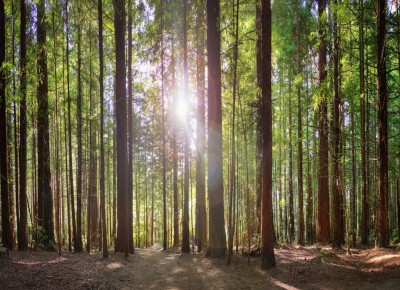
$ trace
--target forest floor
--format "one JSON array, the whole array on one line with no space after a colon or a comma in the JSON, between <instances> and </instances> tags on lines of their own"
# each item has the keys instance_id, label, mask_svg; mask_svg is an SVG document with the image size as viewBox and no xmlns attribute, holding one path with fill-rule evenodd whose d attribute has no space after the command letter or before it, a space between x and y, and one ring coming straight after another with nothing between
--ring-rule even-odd
<instances>
[{"instance_id":1,"label":"forest floor","mask_svg":"<svg viewBox=\"0 0 400 290\"><path fill-rule=\"evenodd\" d=\"M293 245L280 245L275 250L277 266L268 272L260 270L260 257L251 257L249 266L245 256L234 254L229 267L223 259L210 259L201 254L182 254L177 247L162 251L160 246L142 249L136 249L135 254L126 259L122 253L110 253L109 259L104 260L99 252L77 254L66 252L60 258L56 252L43 252L39 251L22 253L16 251L10 252L10 261L0 261L0 289L399 289L400 281L400 251L395 249L376 249L372 248L352 249L348 256L345 249L334 250L330 247L317 245L304 247Z\"/></svg>"}]
</instances>

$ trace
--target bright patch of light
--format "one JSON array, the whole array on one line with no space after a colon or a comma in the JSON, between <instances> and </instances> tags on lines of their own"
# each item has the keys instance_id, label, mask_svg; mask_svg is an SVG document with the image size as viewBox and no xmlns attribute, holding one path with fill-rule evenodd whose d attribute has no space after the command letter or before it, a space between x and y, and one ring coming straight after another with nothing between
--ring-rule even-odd
<instances>
[{"instance_id":1,"label":"bright patch of light","mask_svg":"<svg viewBox=\"0 0 400 290\"><path fill-rule=\"evenodd\" d=\"M179 120L183 122L187 120L188 110L189 112L189 107L187 102L183 97L179 97L177 100L175 108L175 115Z\"/></svg>"}]
</instances>

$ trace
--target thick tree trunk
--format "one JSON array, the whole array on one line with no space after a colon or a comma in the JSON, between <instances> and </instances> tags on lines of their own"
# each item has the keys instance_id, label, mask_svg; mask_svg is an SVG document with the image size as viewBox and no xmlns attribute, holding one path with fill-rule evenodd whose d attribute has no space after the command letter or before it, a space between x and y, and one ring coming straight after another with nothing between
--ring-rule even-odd
<instances>
[{"instance_id":1,"label":"thick tree trunk","mask_svg":"<svg viewBox=\"0 0 400 290\"><path fill-rule=\"evenodd\" d=\"M221 46L219 18L220 12L220 0L207 0L207 45L208 67L208 185L209 207L209 231L210 237L207 251L207 255L213 257L224 257L226 252L226 237L224 219L224 200L223 177L222 142L222 115L221 92L221 62L220 58Z\"/></svg>"},{"instance_id":2,"label":"thick tree trunk","mask_svg":"<svg viewBox=\"0 0 400 290\"><path fill-rule=\"evenodd\" d=\"M116 86L115 90L116 98L115 108L117 140L117 210L118 221L117 234L117 238L115 246L115 250L119 252L124 252L126 257L128 256L129 246L129 235L128 220L129 216L128 209L128 187L127 136L127 112L126 85L125 76L126 78L125 57L125 0L114 0L114 17L116 56L116 77L115 75Z\"/></svg>"},{"instance_id":3,"label":"thick tree trunk","mask_svg":"<svg viewBox=\"0 0 400 290\"><path fill-rule=\"evenodd\" d=\"M270 0L262 0L261 5L262 40L261 44L262 76L262 97L261 101L262 109L261 121L262 135L262 190L261 213L261 269L265 270L275 266L276 264L274 252L274 229L273 220L272 197L272 84L272 61L271 56L272 52L271 37L272 24L271 17L271 4Z\"/></svg>"},{"instance_id":4,"label":"thick tree trunk","mask_svg":"<svg viewBox=\"0 0 400 290\"><path fill-rule=\"evenodd\" d=\"M321 94L319 104L319 122L318 126L319 144L318 159L319 157L318 189L318 200L317 223L317 240L320 242L326 243L330 241L330 227L329 204L329 178L328 135L327 103L327 102L323 87L327 75L326 60L327 55L326 32L326 20L325 16L327 3L326 0L318 0L319 29L318 29L320 41L318 49L318 70L319 86L323 89L319 90Z\"/></svg>"},{"instance_id":5,"label":"thick tree trunk","mask_svg":"<svg viewBox=\"0 0 400 290\"><path fill-rule=\"evenodd\" d=\"M378 95L378 158L377 162L378 170L378 196L377 207L376 230L376 244L380 247L388 246L389 242L388 221L388 114L387 110L388 98L386 74L386 51L385 47L386 31L385 18L387 6L387 0L377 0L376 3L377 29L377 44L378 48L377 59Z\"/></svg>"},{"instance_id":6,"label":"thick tree trunk","mask_svg":"<svg viewBox=\"0 0 400 290\"><path fill-rule=\"evenodd\" d=\"M51 180L50 168L49 131L49 115L48 111L49 107L48 100L48 75L47 68L46 37L45 0L40 0L37 6L37 27L38 49L37 74L39 79L38 86L38 93L37 97L38 105L37 121L38 129L38 207L39 225L42 226L47 235L47 243L54 242L53 200L51 188L50 184Z\"/></svg>"}]
</instances>

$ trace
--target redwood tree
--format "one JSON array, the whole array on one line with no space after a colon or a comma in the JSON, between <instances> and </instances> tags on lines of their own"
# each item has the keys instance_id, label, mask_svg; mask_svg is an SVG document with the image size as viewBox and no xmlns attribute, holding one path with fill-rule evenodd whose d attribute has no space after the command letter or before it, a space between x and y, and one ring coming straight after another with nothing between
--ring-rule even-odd
<instances>
[{"instance_id":1,"label":"redwood tree","mask_svg":"<svg viewBox=\"0 0 400 290\"><path fill-rule=\"evenodd\" d=\"M324 90L324 84L327 74L326 66L327 62L326 23L326 14L327 0L318 0L318 11L319 21L318 30L320 42L318 48L318 70L319 90L320 96L318 107L318 114L319 122L318 126L319 146L318 156L319 160L318 187L318 200L317 223L317 240L320 242L329 242L330 240L329 200L329 178L328 169L329 165L328 146L328 130L327 107L327 102Z\"/></svg>"},{"instance_id":2,"label":"redwood tree","mask_svg":"<svg viewBox=\"0 0 400 290\"><path fill-rule=\"evenodd\" d=\"M221 96L221 62L220 57L221 47L219 17L220 13L220 0L207 0L207 47L208 69L208 184L209 206L209 246L207 250L207 255L211 257L224 257L226 252L226 237L224 219L224 206L222 148L222 119Z\"/></svg>"},{"instance_id":3,"label":"redwood tree","mask_svg":"<svg viewBox=\"0 0 400 290\"><path fill-rule=\"evenodd\" d=\"M271 56L272 50L271 39L272 21L271 4L270 0L262 0L261 5L261 62L262 66L261 79L261 114L260 119L262 132L262 187L261 210L261 269L265 270L275 266L276 264L274 252L274 232L273 217L272 194L272 87L271 83L272 79L272 63Z\"/></svg>"},{"instance_id":4,"label":"redwood tree","mask_svg":"<svg viewBox=\"0 0 400 290\"><path fill-rule=\"evenodd\" d=\"M378 51L377 55L378 101L378 158L377 162L378 180L378 194L377 207L376 230L376 244L381 247L388 246L389 242L388 206L388 122L388 115L387 108L388 98L386 72L386 51L385 47L386 31L385 18L387 7L387 0L376 0L376 7L377 31L377 43Z\"/></svg>"},{"instance_id":5,"label":"redwood tree","mask_svg":"<svg viewBox=\"0 0 400 290\"><path fill-rule=\"evenodd\" d=\"M114 17L115 39L116 62L115 77L115 98L115 108L117 143L117 224L117 238L115 246L115 250L121 252L125 252L126 257L128 254L129 239L128 220L128 185L127 138L127 106L125 72L125 0L114 0Z\"/></svg>"},{"instance_id":6,"label":"redwood tree","mask_svg":"<svg viewBox=\"0 0 400 290\"><path fill-rule=\"evenodd\" d=\"M6 71L4 67L5 59L5 38L6 31L5 28L5 16L4 1L0 0L0 170L1 196L2 228L2 243L6 248L11 249L13 248L12 234L11 229L11 223L9 217L10 210L9 205L8 179L7 154L6 109L6 98L5 94L6 76Z\"/></svg>"},{"instance_id":7,"label":"redwood tree","mask_svg":"<svg viewBox=\"0 0 400 290\"><path fill-rule=\"evenodd\" d=\"M37 95L38 107L37 117L38 137L38 218L39 216L38 224L43 227L47 237L47 242L54 241L53 201L52 192L50 184L51 180L50 165L49 119L48 88L47 54L46 49L46 27L45 4L45 0L40 0L37 5L37 35L38 47L37 70L37 76L39 77Z\"/></svg>"}]
</instances>

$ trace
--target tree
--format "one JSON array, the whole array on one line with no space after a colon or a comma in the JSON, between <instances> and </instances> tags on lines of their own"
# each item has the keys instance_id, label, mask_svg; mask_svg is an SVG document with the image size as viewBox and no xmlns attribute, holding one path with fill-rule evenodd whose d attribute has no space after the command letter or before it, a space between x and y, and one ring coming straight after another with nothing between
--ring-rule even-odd
<instances>
[{"instance_id":1,"label":"tree","mask_svg":"<svg viewBox=\"0 0 400 290\"><path fill-rule=\"evenodd\" d=\"M326 34L326 14L327 0L318 0L318 33L320 42L318 48L318 65L319 95L318 114L319 120L318 125L319 147L318 154L319 162L318 185L318 200L317 223L317 241L326 243L330 241L330 231L329 208L329 174L328 170L329 166L328 147L328 131L327 108L327 102L324 84L327 75L326 64L327 51Z\"/></svg>"},{"instance_id":2,"label":"tree","mask_svg":"<svg viewBox=\"0 0 400 290\"><path fill-rule=\"evenodd\" d=\"M221 62L220 58L221 46L219 21L220 13L220 1L207 0L207 47L208 69L208 185L209 207L209 246L207 250L207 255L211 257L224 257L226 252L226 235L224 225L223 172L222 155L222 124L221 91Z\"/></svg>"},{"instance_id":3,"label":"tree","mask_svg":"<svg viewBox=\"0 0 400 290\"><path fill-rule=\"evenodd\" d=\"M389 243L388 207L388 114L387 110L388 98L386 72L386 22L385 17L387 9L387 0L376 0L376 7L377 31L377 76L378 80L377 84L378 88L378 156L377 164L378 178L378 195L377 208L376 231L376 244L380 247L386 247Z\"/></svg>"},{"instance_id":4,"label":"tree","mask_svg":"<svg viewBox=\"0 0 400 290\"><path fill-rule=\"evenodd\" d=\"M189 228L189 144L189 122L185 121L184 126L184 190L184 206L182 224L182 252L190 253ZM189 97L188 82L188 66L187 43L187 1L185 0L183 3L183 28L184 64L184 84L185 96L188 100Z\"/></svg>"},{"instance_id":5,"label":"tree","mask_svg":"<svg viewBox=\"0 0 400 290\"><path fill-rule=\"evenodd\" d=\"M40 0L37 4L37 33L38 47L37 70L37 74L39 78L37 99L38 103L37 121L38 131L38 206L39 226L42 226L47 236L46 243L54 242L53 200L51 187L50 184L51 180L50 165L49 119L48 88L47 54L46 49L46 25L45 4L45 0Z\"/></svg>"},{"instance_id":6,"label":"tree","mask_svg":"<svg viewBox=\"0 0 400 290\"><path fill-rule=\"evenodd\" d=\"M204 38L204 33L200 28L204 21L204 11L201 3L199 3L197 12L198 17L196 25L196 42L197 52L196 50L197 61L196 65L197 71L196 75L197 89L197 121L196 130L197 138L196 171L196 211L195 238L197 245L198 252L202 252L203 245L206 241L206 209L205 186L205 106L205 77L204 48L205 39Z\"/></svg>"},{"instance_id":7,"label":"tree","mask_svg":"<svg viewBox=\"0 0 400 290\"><path fill-rule=\"evenodd\" d=\"M273 220L272 197L272 87L271 83L272 79L272 63L271 56L272 52L271 37L272 19L271 4L270 0L262 0L261 5L261 58L262 70L261 75L262 79L261 88L262 95L261 104L262 107L260 119L262 131L262 188L261 211L261 269L265 270L275 266L276 264L274 250L274 229Z\"/></svg>"},{"instance_id":8,"label":"tree","mask_svg":"<svg viewBox=\"0 0 400 290\"><path fill-rule=\"evenodd\" d=\"M127 108L125 72L125 5L125 0L113 0L114 8L115 47L116 55L115 86L115 107L117 142L117 215L117 239L115 245L115 250L119 252L124 252L127 257L129 249L128 208L128 185L127 138Z\"/></svg>"},{"instance_id":9,"label":"tree","mask_svg":"<svg viewBox=\"0 0 400 290\"><path fill-rule=\"evenodd\" d=\"M18 249L25 252L28 248L27 215L27 118L26 109L27 111L26 100L27 74L26 37L26 5L25 0L20 0L20 16L21 20L20 25L20 69L21 73L20 82L20 92L21 96L20 107L20 125L19 168L20 179L19 194L19 211L18 240Z\"/></svg>"},{"instance_id":10,"label":"tree","mask_svg":"<svg viewBox=\"0 0 400 290\"><path fill-rule=\"evenodd\" d=\"M103 258L108 258L107 228L106 214L105 201L105 169L104 146L104 92L103 73L104 69L103 42L103 15L102 0L98 0L98 23L99 35L98 39L99 53L99 81L100 103L100 210L101 210L100 214L101 224L102 242Z\"/></svg>"},{"instance_id":11,"label":"tree","mask_svg":"<svg viewBox=\"0 0 400 290\"><path fill-rule=\"evenodd\" d=\"M9 205L8 178L8 173L7 162L8 158L7 149L7 130L6 105L7 105L5 92L6 80L5 55L6 51L6 42L5 44L6 36L5 21L6 17L5 12L4 1L0 0L0 165L1 201L2 205L1 209L2 215L2 242L5 247L9 249L13 249L13 245L11 228L11 224L9 218L9 214L10 210Z\"/></svg>"}]
</instances>

